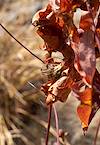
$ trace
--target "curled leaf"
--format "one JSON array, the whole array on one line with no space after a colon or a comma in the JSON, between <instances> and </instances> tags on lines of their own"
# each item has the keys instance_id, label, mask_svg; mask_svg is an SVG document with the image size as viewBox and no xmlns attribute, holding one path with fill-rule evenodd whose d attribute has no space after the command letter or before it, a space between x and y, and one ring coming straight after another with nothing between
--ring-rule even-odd
<instances>
[{"instance_id":1,"label":"curled leaf","mask_svg":"<svg viewBox=\"0 0 100 145\"><path fill-rule=\"evenodd\" d=\"M32 21L34 26L37 26L37 33L44 41L45 46L45 50L47 50L48 54L45 59L45 61L47 68L47 82L42 86L42 90L46 96L46 104L48 105L53 103L57 101L65 102L70 92L73 91L76 98L80 101L80 105L78 106L77 111L79 117L82 124L82 127L84 131L88 129L89 124L100 107L100 75L96 68L96 60L100 55L99 50L100 22L99 14L100 12L100 4L99 0L94 0L90 1L91 11L88 7L86 1L80 0L50 0L46 8L39 11L34 16ZM64 57L61 62L56 62L53 56L51 55L55 52L61 52Z\"/></svg>"},{"instance_id":2,"label":"curled leaf","mask_svg":"<svg viewBox=\"0 0 100 145\"><path fill-rule=\"evenodd\" d=\"M58 100L62 101L60 102L65 102L71 90L70 89L70 85L72 82L69 83L67 76L64 76L62 77L49 87L48 91L48 95L46 101L47 105L48 104L52 103ZM68 81L69 84L67 84Z\"/></svg>"},{"instance_id":3,"label":"curled leaf","mask_svg":"<svg viewBox=\"0 0 100 145\"><path fill-rule=\"evenodd\" d=\"M88 14L88 11L80 10L82 9L78 8L77 7L76 12L74 12L73 18L73 22L76 27L79 28L80 28L80 24L82 17L83 16Z\"/></svg>"}]
</instances>

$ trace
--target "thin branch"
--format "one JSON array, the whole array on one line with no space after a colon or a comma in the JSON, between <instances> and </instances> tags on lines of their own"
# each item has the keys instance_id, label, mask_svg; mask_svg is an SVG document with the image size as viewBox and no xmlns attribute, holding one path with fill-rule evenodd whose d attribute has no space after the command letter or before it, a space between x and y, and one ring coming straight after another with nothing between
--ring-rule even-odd
<instances>
[{"instance_id":1,"label":"thin branch","mask_svg":"<svg viewBox=\"0 0 100 145\"><path fill-rule=\"evenodd\" d=\"M37 87L35 85L28 81L28 84L33 88L37 90ZM39 90L38 89L38 91L39 91Z\"/></svg>"},{"instance_id":2,"label":"thin branch","mask_svg":"<svg viewBox=\"0 0 100 145\"><path fill-rule=\"evenodd\" d=\"M46 135L45 145L48 145L49 135L50 126L51 122L50 124L51 120L51 116L52 110L52 103L49 107L48 114L48 125Z\"/></svg>"},{"instance_id":3,"label":"thin branch","mask_svg":"<svg viewBox=\"0 0 100 145\"><path fill-rule=\"evenodd\" d=\"M100 127L100 119L97 127L96 134L95 136L93 145L96 145L97 141L97 139Z\"/></svg>"},{"instance_id":4,"label":"thin branch","mask_svg":"<svg viewBox=\"0 0 100 145\"><path fill-rule=\"evenodd\" d=\"M58 117L55 105L53 103L53 107L55 118L56 127L57 133L57 145L60 145L59 138L59 128L58 121Z\"/></svg>"},{"instance_id":5,"label":"thin branch","mask_svg":"<svg viewBox=\"0 0 100 145\"><path fill-rule=\"evenodd\" d=\"M46 134L45 145L48 145L49 135L50 126L51 122L50 124L51 120L52 107L52 103L48 108L48 125ZM30 85L38 91L40 92L35 85L29 82L27 83Z\"/></svg>"},{"instance_id":6,"label":"thin branch","mask_svg":"<svg viewBox=\"0 0 100 145\"><path fill-rule=\"evenodd\" d=\"M59 138L58 115L57 115L57 112L54 104L51 107L53 106L53 109L54 109L54 114L55 114L55 122L56 122L56 133L55 134L53 134L55 137L57 137L57 145L60 145L61 142L63 145L65 145L63 141L61 138ZM49 123L51 118L50 116L51 115L51 112L52 110L49 110L49 112L48 112L48 120L49 120L47 128L46 141L48 143L48 138L49 138L49 131L48 130L51 130L50 123ZM41 93L40 90L33 84L31 82L28 82L29 85L30 85L34 88L39 92ZM50 106L49 106L50 107ZM50 108L49 108L50 109ZM52 108L51 108L52 109ZM47 144L46 144L47 145ZM68 145L69 145L69 144Z\"/></svg>"},{"instance_id":7,"label":"thin branch","mask_svg":"<svg viewBox=\"0 0 100 145\"><path fill-rule=\"evenodd\" d=\"M0 25L3 29L4 30L17 42L18 43L26 50L33 56L39 60L43 63L44 63L44 61L36 55L33 53L25 46L18 40L3 26L0 22Z\"/></svg>"}]
</instances>

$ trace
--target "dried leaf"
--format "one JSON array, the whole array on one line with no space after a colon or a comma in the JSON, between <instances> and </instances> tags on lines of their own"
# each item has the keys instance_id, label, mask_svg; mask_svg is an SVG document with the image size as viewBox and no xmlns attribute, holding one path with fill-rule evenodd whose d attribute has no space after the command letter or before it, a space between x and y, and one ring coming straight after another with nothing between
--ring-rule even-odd
<instances>
[{"instance_id":1,"label":"dried leaf","mask_svg":"<svg viewBox=\"0 0 100 145\"><path fill-rule=\"evenodd\" d=\"M77 7L76 12L74 12L73 18L73 22L76 27L79 28L80 28L80 22L83 23L81 22L82 16L89 14L88 11L80 10L82 9L78 8ZM81 28L83 28L82 26ZM81 25L82 25L82 24L81 23ZM88 23L88 25L89 25L89 24ZM83 24L83 26L84 26L84 25Z\"/></svg>"},{"instance_id":2,"label":"dried leaf","mask_svg":"<svg viewBox=\"0 0 100 145\"><path fill-rule=\"evenodd\" d=\"M52 12L52 8L50 4L48 4L46 8L40 10L33 16L32 20L32 24L36 26L38 21L38 24L40 20L45 20L48 15Z\"/></svg>"},{"instance_id":3,"label":"dried leaf","mask_svg":"<svg viewBox=\"0 0 100 145\"><path fill-rule=\"evenodd\" d=\"M65 85L67 81L67 76L64 76L62 77L49 87L48 91L48 95L46 101L47 105L48 104L52 103L58 100L60 100L62 102L66 101L67 98L71 90L70 89L70 85L67 84L67 86ZM69 84L69 81L68 82Z\"/></svg>"},{"instance_id":4,"label":"dried leaf","mask_svg":"<svg viewBox=\"0 0 100 145\"><path fill-rule=\"evenodd\" d=\"M80 39L80 43L78 45L79 48L77 53L75 57L75 67L76 69L83 78L83 80L86 84L87 86L91 87L92 85L93 78L95 73L96 61L95 55L94 42L94 34L90 29L89 31L85 31Z\"/></svg>"},{"instance_id":5,"label":"dried leaf","mask_svg":"<svg viewBox=\"0 0 100 145\"><path fill-rule=\"evenodd\" d=\"M99 55L99 52L95 51L99 49L99 43L100 27L99 20L100 22L99 13L99 0L94 0L90 1L91 11L87 10L86 1L80 0L72 1L74 0L50 0L50 2L46 8L38 12L33 19L33 25L35 21L38 27L37 34L43 39L45 44L45 48L48 52L48 57L44 60L50 69L53 65L53 69L51 70L52 74L48 75L48 82L43 85L42 89L46 96L46 102L48 105L53 103L57 101L65 102L71 90L73 91L78 100L80 100L80 104L77 109L78 115L81 121L83 130L86 130L95 114L100 107L100 75L96 69L96 59ZM52 57L52 53L58 51L63 54L64 59L61 64L58 61L58 66ZM93 29L93 19L95 19L95 32ZM98 34L98 41L95 41L96 34ZM59 69L60 65L62 67Z\"/></svg>"},{"instance_id":6,"label":"dried leaf","mask_svg":"<svg viewBox=\"0 0 100 145\"><path fill-rule=\"evenodd\" d=\"M84 131L86 131L88 127L89 123L89 120L92 109L92 107L88 105L82 104L78 106L77 111L77 112L82 123L82 127Z\"/></svg>"},{"instance_id":7,"label":"dried leaf","mask_svg":"<svg viewBox=\"0 0 100 145\"><path fill-rule=\"evenodd\" d=\"M60 0L60 6L61 12L66 12L64 11L69 12L71 10L72 2L72 0Z\"/></svg>"}]
</instances>

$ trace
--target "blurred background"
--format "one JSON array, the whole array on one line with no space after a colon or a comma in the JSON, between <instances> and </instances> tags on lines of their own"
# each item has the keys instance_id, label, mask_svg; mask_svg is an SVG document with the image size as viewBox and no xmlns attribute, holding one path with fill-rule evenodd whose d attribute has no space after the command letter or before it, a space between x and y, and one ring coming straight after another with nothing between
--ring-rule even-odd
<instances>
[{"instance_id":1,"label":"blurred background","mask_svg":"<svg viewBox=\"0 0 100 145\"><path fill-rule=\"evenodd\" d=\"M44 94L39 90L44 81L45 81L40 69L45 66L41 62L30 54L25 50L16 42L0 27L0 145L44 145L46 131L47 121L47 115L48 111L45 105L45 98ZM43 48L43 42L41 38L36 34L36 29L33 28L31 21L33 16L36 12L47 4L47 0L0 0L0 22L19 40L35 54L43 60L45 52L39 48ZM92 122L89 127L87 134L84 136L82 131L80 122L76 111L79 103L70 93L70 95L66 103L57 102L56 105L59 117L59 126L66 134L66 138L67 142L66 145L92 145L96 133L96 129L99 122L100 116L100 111L98 111ZM52 124L51 122L52 129L50 135L49 145L53 145L56 141L55 134L55 127L54 116L52 112ZM100 130L97 141L97 145L100 145ZM31 82L36 87L33 87L28 83ZM98 64L98 68L100 69L100 65Z\"/></svg>"}]
</instances>

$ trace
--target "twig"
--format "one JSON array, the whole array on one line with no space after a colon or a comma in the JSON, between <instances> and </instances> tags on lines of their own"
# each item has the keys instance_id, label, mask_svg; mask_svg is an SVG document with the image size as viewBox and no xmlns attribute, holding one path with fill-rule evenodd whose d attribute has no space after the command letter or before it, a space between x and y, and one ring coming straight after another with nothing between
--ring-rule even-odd
<instances>
[{"instance_id":1,"label":"twig","mask_svg":"<svg viewBox=\"0 0 100 145\"><path fill-rule=\"evenodd\" d=\"M48 109L48 123L47 130L46 134L45 145L48 145L49 136L50 126L51 118L52 108L52 104L51 104ZM41 91L35 86L35 85L30 82L27 83L32 86L34 88L39 92Z\"/></svg>"},{"instance_id":2,"label":"twig","mask_svg":"<svg viewBox=\"0 0 100 145\"><path fill-rule=\"evenodd\" d=\"M51 119L52 107L52 103L48 108L48 123L47 130L46 134L45 145L48 145L49 135L50 125ZM30 85L38 91L40 92L35 85L29 82L27 83Z\"/></svg>"},{"instance_id":3,"label":"twig","mask_svg":"<svg viewBox=\"0 0 100 145\"><path fill-rule=\"evenodd\" d=\"M59 128L58 121L58 117L55 105L53 103L53 107L55 118L56 127L57 133L57 145L60 145L59 138Z\"/></svg>"},{"instance_id":4,"label":"twig","mask_svg":"<svg viewBox=\"0 0 100 145\"><path fill-rule=\"evenodd\" d=\"M18 40L3 26L0 22L0 25L3 29L4 30L17 42L18 43L25 49L33 56L39 60L43 63L45 62L43 60L33 53L25 46Z\"/></svg>"},{"instance_id":5,"label":"twig","mask_svg":"<svg viewBox=\"0 0 100 145\"><path fill-rule=\"evenodd\" d=\"M45 145L48 145L49 135L50 125L51 119L52 107L52 103L49 107L48 114L48 125L46 135Z\"/></svg>"},{"instance_id":6,"label":"twig","mask_svg":"<svg viewBox=\"0 0 100 145\"><path fill-rule=\"evenodd\" d=\"M96 145L98 135L100 127L100 119L97 127L96 134L95 136L93 145Z\"/></svg>"}]
</instances>

